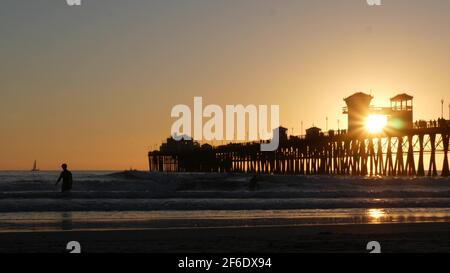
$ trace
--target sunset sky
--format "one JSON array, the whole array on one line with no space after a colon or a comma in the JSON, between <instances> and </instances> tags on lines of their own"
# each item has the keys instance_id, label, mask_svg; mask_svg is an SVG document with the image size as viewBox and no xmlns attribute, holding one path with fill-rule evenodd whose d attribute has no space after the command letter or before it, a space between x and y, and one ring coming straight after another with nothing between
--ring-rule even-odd
<instances>
[{"instance_id":1,"label":"sunset sky","mask_svg":"<svg viewBox=\"0 0 450 273\"><path fill-rule=\"evenodd\" d=\"M357 91L370 92L375 96L374 104L387 105L391 96L405 92L414 96L414 119L437 119L441 113L441 98L445 99L445 114L447 118L450 99L450 0L383 0L383 7L369 7L365 0L132 0L82 0L82 7L68 7L64 0L1 0L0 14L0 170L28 170L36 158L41 169L57 169L63 161L76 170L120 170L130 168L147 169L147 151L168 137L173 120L170 116L171 108L177 104L193 105L193 96L202 96L205 104L280 104L281 124L299 134L302 119L306 128L313 124L325 130L325 118L329 116L329 127L336 128L338 118L342 129L346 127L346 116L342 115L343 98Z\"/></svg>"}]
</instances>

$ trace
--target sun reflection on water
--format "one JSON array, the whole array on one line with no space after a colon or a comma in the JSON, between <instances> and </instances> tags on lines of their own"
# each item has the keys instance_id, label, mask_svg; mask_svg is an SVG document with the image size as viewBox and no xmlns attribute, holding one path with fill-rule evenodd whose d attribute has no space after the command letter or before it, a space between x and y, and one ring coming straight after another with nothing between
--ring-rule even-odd
<instances>
[{"instance_id":1,"label":"sun reflection on water","mask_svg":"<svg viewBox=\"0 0 450 273\"><path fill-rule=\"evenodd\" d=\"M377 222L381 220L382 218L386 216L386 211L383 209L369 209L367 212L367 216L369 217L369 221L372 222Z\"/></svg>"}]
</instances>

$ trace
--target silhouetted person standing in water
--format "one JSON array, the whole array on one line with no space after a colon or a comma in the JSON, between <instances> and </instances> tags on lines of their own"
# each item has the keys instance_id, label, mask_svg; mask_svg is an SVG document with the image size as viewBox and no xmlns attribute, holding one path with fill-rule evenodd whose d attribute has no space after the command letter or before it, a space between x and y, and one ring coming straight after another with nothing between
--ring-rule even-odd
<instances>
[{"instance_id":1,"label":"silhouetted person standing in water","mask_svg":"<svg viewBox=\"0 0 450 273\"><path fill-rule=\"evenodd\" d=\"M63 182L62 185L62 192L70 192L72 188L72 174L71 172L67 170L67 164L62 164L62 166L61 166L63 170L60 175L55 185L56 187L62 179Z\"/></svg>"}]
</instances>

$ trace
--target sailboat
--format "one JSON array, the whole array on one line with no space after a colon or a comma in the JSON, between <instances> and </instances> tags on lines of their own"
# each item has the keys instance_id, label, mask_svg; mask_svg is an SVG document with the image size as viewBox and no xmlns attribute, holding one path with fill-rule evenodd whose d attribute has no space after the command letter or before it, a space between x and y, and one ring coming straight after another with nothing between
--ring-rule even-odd
<instances>
[{"instance_id":1,"label":"sailboat","mask_svg":"<svg viewBox=\"0 0 450 273\"><path fill-rule=\"evenodd\" d=\"M37 163L35 159L33 166L33 169L30 171L34 172L38 172L39 170L37 167Z\"/></svg>"}]
</instances>

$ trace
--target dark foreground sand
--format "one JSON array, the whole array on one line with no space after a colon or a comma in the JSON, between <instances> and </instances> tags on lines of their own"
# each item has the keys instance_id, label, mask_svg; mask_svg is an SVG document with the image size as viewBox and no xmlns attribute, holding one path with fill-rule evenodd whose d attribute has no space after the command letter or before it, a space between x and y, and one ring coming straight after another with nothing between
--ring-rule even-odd
<instances>
[{"instance_id":1,"label":"dark foreground sand","mask_svg":"<svg viewBox=\"0 0 450 273\"><path fill-rule=\"evenodd\" d=\"M238 252L276 253L281 252L350 252L363 253L367 252L366 245L369 241L380 241L382 248L382 252L445 252L450 253L450 223L418 223L416 224L379 224L311 226L265 227L214 228L158 229L109 231L77 231L43 232L0 233L0 252L65 252L65 247L68 241L76 240L81 243L83 252L141 252L160 253L175 252L179 253L190 252L215 253Z\"/></svg>"}]
</instances>

